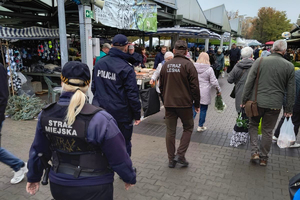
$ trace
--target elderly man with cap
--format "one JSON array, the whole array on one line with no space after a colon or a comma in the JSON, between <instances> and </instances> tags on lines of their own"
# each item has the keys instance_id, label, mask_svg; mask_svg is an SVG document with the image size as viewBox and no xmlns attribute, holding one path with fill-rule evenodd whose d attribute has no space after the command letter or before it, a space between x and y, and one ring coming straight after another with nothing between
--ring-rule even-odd
<instances>
[{"instance_id":1,"label":"elderly man with cap","mask_svg":"<svg viewBox=\"0 0 300 200\"><path fill-rule=\"evenodd\" d=\"M173 169L178 161L182 166L187 167L189 163L186 161L185 155L188 148L194 127L193 112L192 107L194 102L196 112L199 113L200 109L200 95L198 75L193 63L185 56L187 52L187 45L185 41L179 40L175 44L174 51L173 49L174 57L172 60L166 62L163 66L160 73L160 84L159 88L164 99L165 113L165 122L167 127L166 138L166 143L169 161L169 167ZM180 118L183 124L183 132L177 152L175 157L175 142L177 122L177 118Z\"/></svg>"},{"instance_id":2,"label":"elderly man with cap","mask_svg":"<svg viewBox=\"0 0 300 200\"><path fill-rule=\"evenodd\" d=\"M132 66L128 61L130 56L128 53L128 41L125 35L119 34L112 39L112 47L108 55L102 59L95 65L93 77L92 90L94 96L93 101L93 105L99 106L103 108L114 117L125 139L127 151L131 157L131 140L133 128L133 125L138 125L140 122L141 112L141 106L139 98L139 94L135 72Z\"/></svg>"},{"instance_id":3,"label":"elderly man with cap","mask_svg":"<svg viewBox=\"0 0 300 200\"><path fill-rule=\"evenodd\" d=\"M131 57L130 58L128 61L129 62L135 67L136 66L138 66L142 64L143 60L143 59L142 55L136 52L135 53L135 48L134 44L130 44L128 50L129 48L128 52Z\"/></svg>"},{"instance_id":4,"label":"elderly man with cap","mask_svg":"<svg viewBox=\"0 0 300 200\"><path fill-rule=\"evenodd\" d=\"M111 45L107 43L104 43L102 47L102 50L100 52L100 56L97 56L96 59L95 63L97 63L100 59L101 58L107 55L110 49L111 49Z\"/></svg>"},{"instance_id":5,"label":"elderly man with cap","mask_svg":"<svg viewBox=\"0 0 300 200\"><path fill-rule=\"evenodd\" d=\"M27 184L26 189L28 193L35 194L39 188L39 183L43 174L43 168L47 166L50 159L52 160L52 166L49 173L51 194L57 200L64 200L68 199L77 200L87 199L94 200L113 200L113 191L114 171L117 172L125 183L125 188L129 189L131 185L136 183L136 174L133 169L131 160L126 150L124 138L119 129L115 120L111 115L101 108L88 104L86 95L90 82L90 72L87 65L77 61L72 61L65 64L62 70L62 94L59 101L45 107L39 115L38 120L35 137L30 150L28 165L29 171L27 175Z\"/></svg>"}]
</instances>

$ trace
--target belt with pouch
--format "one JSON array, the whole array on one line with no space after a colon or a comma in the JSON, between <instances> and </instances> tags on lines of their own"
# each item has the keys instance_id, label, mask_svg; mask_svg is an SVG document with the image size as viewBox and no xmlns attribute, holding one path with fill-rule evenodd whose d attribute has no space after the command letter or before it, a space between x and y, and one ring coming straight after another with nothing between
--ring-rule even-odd
<instances>
[{"instance_id":1,"label":"belt with pouch","mask_svg":"<svg viewBox=\"0 0 300 200\"><path fill-rule=\"evenodd\" d=\"M72 175L76 178L80 177L78 176L89 177L102 176L113 172L112 170L108 168L103 170L99 170L89 169L84 169L79 166L76 167L76 166L70 164L64 163L60 163L57 170L57 173L61 173L65 174Z\"/></svg>"}]
</instances>

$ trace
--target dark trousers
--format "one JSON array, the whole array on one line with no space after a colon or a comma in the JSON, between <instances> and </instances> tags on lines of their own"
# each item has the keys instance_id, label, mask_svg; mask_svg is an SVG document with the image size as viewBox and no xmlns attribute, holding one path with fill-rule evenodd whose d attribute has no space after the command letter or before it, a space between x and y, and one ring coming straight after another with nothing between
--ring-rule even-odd
<instances>
[{"instance_id":1,"label":"dark trousers","mask_svg":"<svg viewBox=\"0 0 300 200\"><path fill-rule=\"evenodd\" d=\"M113 200L113 183L106 184L93 186L68 186L60 185L50 182L50 188L52 195L55 200Z\"/></svg>"},{"instance_id":2,"label":"dark trousers","mask_svg":"<svg viewBox=\"0 0 300 200\"><path fill-rule=\"evenodd\" d=\"M275 110L264 108L262 108L258 107L259 115L259 116L250 118L249 126L249 130L251 147L251 152L252 154L260 152L260 156L263 158L267 159L268 158L268 154L270 150L272 142L272 132L276 124L280 111L281 110ZM258 127L260 122L260 118L262 118L262 126L261 124L262 130L262 140L259 149L257 144L258 138Z\"/></svg>"},{"instance_id":3,"label":"dark trousers","mask_svg":"<svg viewBox=\"0 0 300 200\"><path fill-rule=\"evenodd\" d=\"M218 70L214 69L214 72L217 79L218 79L220 74L220 70Z\"/></svg>"},{"instance_id":4,"label":"dark trousers","mask_svg":"<svg viewBox=\"0 0 300 200\"><path fill-rule=\"evenodd\" d=\"M133 130L133 124L131 123L121 122L117 122L118 126L118 128L119 128L121 132L124 137L126 144L127 153L128 153L130 157L131 155L131 150L132 146L131 141Z\"/></svg>"},{"instance_id":5,"label":"dark trousers","mask_svg":"<svg viewBox=\"0 0 300 200\"><path fill-rule=\"evenodd\" d=\"M175 142L177 123L177 119L180 118L182 122L183 126L183 133L180 142L180 144L177 150L177 154L180 158L185 159L185 154L188 148L193 130L194 127L193 112L192 108L167 108L166 106L165 111L165 122L167 127L166 138L166 144L168 155L168 157L170 161L174 159L175 155L176 148L175 146Z\"/></svg>"},{"instance_id":6,"label":"dark trousers","mask_svg":"<svg viewBox=\"0 0 300 200\"><path fill-rule=\"evenodd\" d=\"M300 123L300 113L294 112L292 116L292 121L294 125L294 130L296 137L299 131ZM283 115L281 119L279 122L274 134L274 136L278 138L280 134L280 129L284 121L285 117Z\"/></svg>"},{"instance_id":7,"label":"dark trousers","mask_svg":"<svg viewBox=\"0 0 300 200\"><path fill-rule=\"evenodd\" d=\"M227 71L228 75L236 64L237 62L237 61L230 61L230 66L228 66Z\"/></svg>"}]
</instances>

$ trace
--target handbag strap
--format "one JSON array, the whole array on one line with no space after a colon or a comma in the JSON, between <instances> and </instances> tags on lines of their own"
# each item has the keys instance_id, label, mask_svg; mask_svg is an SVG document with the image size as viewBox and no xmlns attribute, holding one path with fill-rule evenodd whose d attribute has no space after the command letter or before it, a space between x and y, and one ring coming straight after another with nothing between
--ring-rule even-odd
<instances>
[{"instance_id":1,"label":"handbag strap","mask_svg":"<svg viewBox=\"0 0 300 200\"><path fill-rule=\"evenodd\" d=\"M260 65L263 59L263 57L261 57L258 67L257 76L256 77L256 81L255 96L255 103L257 101L257 97L258 87L258 82L260 70Z\"/></svg>"},{"instance_id":2,"label":"handbag strap","mask_svg":"<svg viewBox=\"0 0 300 200\"><path fill-rule=\"evenodd\" d=\"M242 77L245 71L245 70L244 68L241 74L236 83L238 83Z\"/></svg>"}]
</instances>

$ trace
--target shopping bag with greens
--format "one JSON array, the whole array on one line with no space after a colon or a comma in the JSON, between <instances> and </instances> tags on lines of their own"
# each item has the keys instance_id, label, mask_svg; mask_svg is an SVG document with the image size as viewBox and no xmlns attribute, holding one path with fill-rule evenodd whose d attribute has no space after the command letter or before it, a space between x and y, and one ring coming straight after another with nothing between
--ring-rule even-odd
<instances>
[{"instance_id":1,"label":"shopping bag with greens","mask_svg":"<svg viewBox=\"0 0 300 200\"><path fill-rule=\"evenodd\" d=\"M244 110L245 109L242 109L239 115L236 120L236 124L235 124L232 137L231 136L230 146L237 147L240 145L246 144L246 143L248 139L248 130L249 122L248 118L245 113Z\"/></svg>"},{"instance_id":2,"label":"shopping bag with greens","mask_svg":"<svg viewBox=\"0 0 300 200\"><path fill-rule=\"evenodd\" d=\"M215 110L219 113L223 113L225 111L226 107L227 107L225 103L223 102L222 97L221 95L217 95L215 99Z\"/></svg>"}]
</instances>

